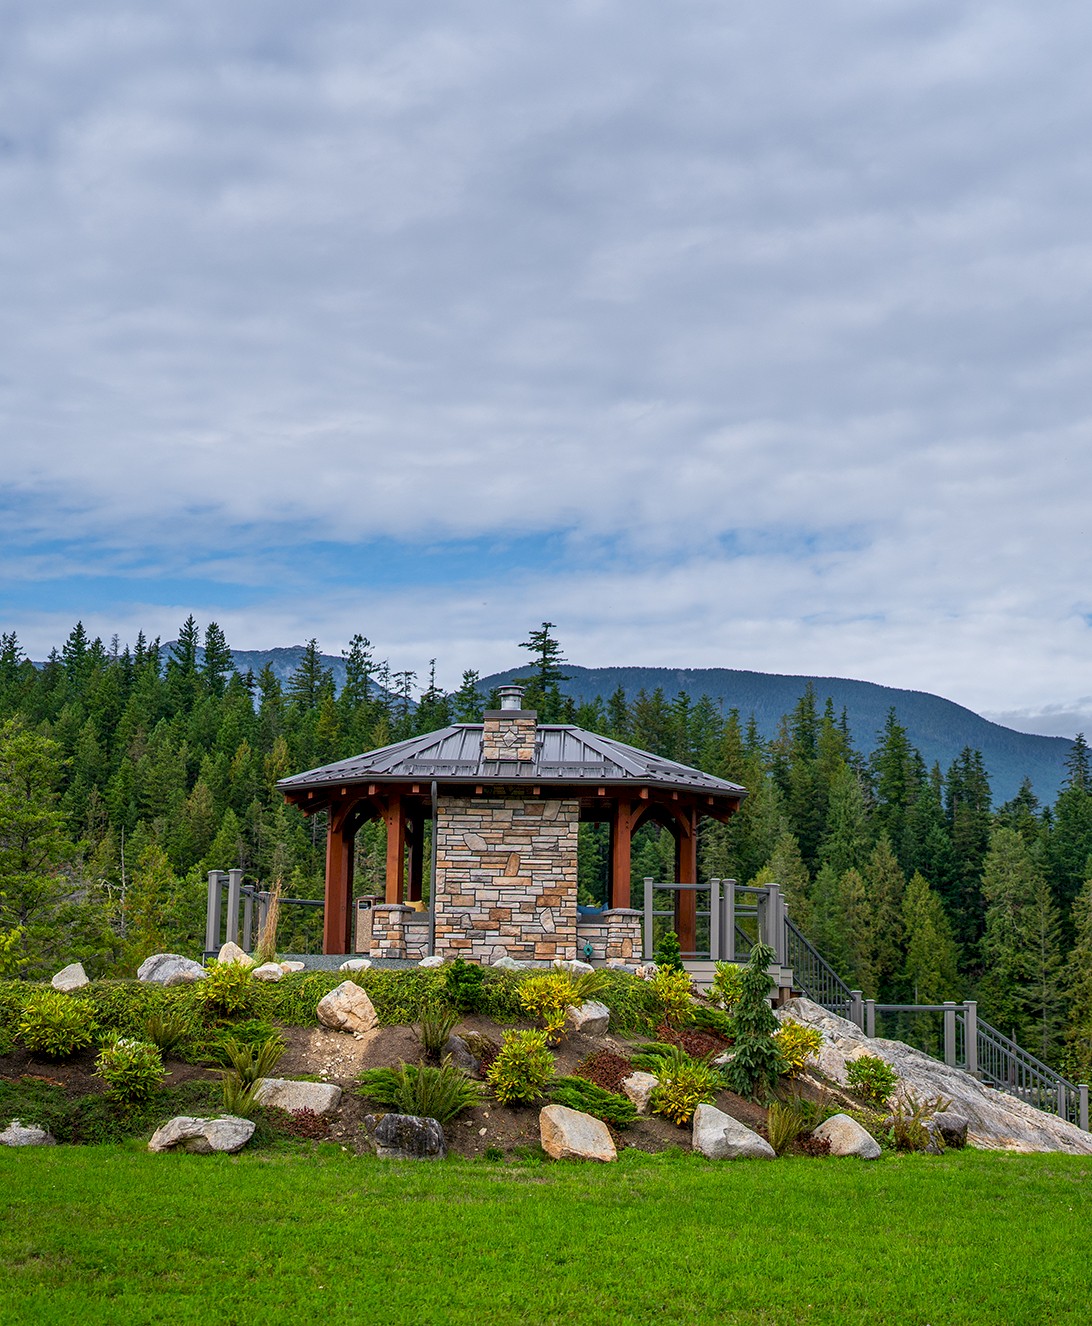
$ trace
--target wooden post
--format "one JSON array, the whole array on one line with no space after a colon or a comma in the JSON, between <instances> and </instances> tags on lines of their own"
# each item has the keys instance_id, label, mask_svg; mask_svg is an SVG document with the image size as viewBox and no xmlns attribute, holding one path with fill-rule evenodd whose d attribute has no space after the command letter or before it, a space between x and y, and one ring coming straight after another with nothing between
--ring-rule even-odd
<instances>
[{"instance_id":1,"label":"wooden post","mask_svg":"<svg viewBox=\"0 0 1092 1326\"><path fill-rule=\"evenodd\" d=\"M634 816L633 803L627 799L619 799L614 805L610 828L610 874L609 907L614 908L629 908L631 904L631 861L632 827Z\"/></svg>"},{"instance_id":2,"label":"wooden post","mask_svg":"<svg viewBox=\"0 0 1092 1326\"><path fill-rule=\"evenodd\" d=\"M689 810L684 818L677 819L676 850L676 883L693 885L697 883L697 838L694 812ZM696 949L696 927L697 893L693 887L676 891L675 908L675 927L683 957L693 957Z\"/></svg>"},{"instance_id":3,"label":"wooden post","mask_svg":"<svg viewBox=\"0 0 1092 1326\"><path fill-rule=\"evenodd\" d=\"M331 803L328 813L323 949L326 954L350 953L350 902L353 879L353 845L355 834L347 830L348 809L344 802Z\"/></svg>"},{"instance_id":4,"label":"wooden post","mask_svg":"<svg viewBox=\"0 0 1092 1326\"><path fill-rule=\"evenodd\" d=\"M423 811L415 810L408 820L409 866L408 891L408 901L413 902L420 901L422 897L424 820Z\"/></svg>"},{"instance_id":5,"label":"wooden post","mask_svg":"<svg viewBox=\"0 0 1092 1326\"><path fill-rule=\"evenodd\" d=\"M385 901L389 904L402 904L404 899L406 824L402 797L394 792L383 812L387 833Z\"/></svg>"}]
</instances>

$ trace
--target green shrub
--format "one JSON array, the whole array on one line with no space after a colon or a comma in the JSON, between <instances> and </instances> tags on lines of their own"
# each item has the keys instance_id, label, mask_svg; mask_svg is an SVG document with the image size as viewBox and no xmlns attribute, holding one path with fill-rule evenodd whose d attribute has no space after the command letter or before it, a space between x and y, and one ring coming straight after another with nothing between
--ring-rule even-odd
<instances>
[{"instance_id":1,"label":"green shrub","mask_svg":"<svg viewBox=\"0 0 1092 1326\"><path fill-rule=\"evenodd\" d=\"M647 982L658 1004L662 1020L672 1026L681 1026L689 1022L694 1008L691 981L686 970L663 967Z\"/></svg>"},{"instance_id":2,"label":"green shrub","mask_svg":"<svg viewBox=\"0 0 1092 1326\"><path fill-rule=\"evenodd\" d=\"M847 1063L846 1078L849 1089L871 1104L878 1106L884 1105L898 1081L898 1074L883 1060L873 1055L863 1054Z\"/></svg>"},{"instance_id":3,"label":"green shrub","mask_svg":"<svg viewBox=\"0 0 1092 1326\"><path fill-rule=\"evenodd\" d=\"M896 1151L923 1151L932 1144L943 1150L944 1142L939 1130L931 1131L928 1126L938 1113L948 1108L952 1102L940 1096L921 1098L906 1088L891 1101L890 1136Z\"/></svg>"},{"instance_id":4,"label":"green shrub","mask_svg":"<svg viewBox=\"0 0 1092 1326\"><path fill-rule=\"evenodd\" d=\"M26 1000L19 1023L19 1037L29 1051L54 1059L65 1058L92 1044L95 1038L95 1031L90 1007L84 999L47 988L39 990Z\"/></svg>"},{"instance_id":5,"label":"green shrub","mask_svg":"<svg viewBox=\"0 0 1092 1326\"><path fill-rule=\"evenodd\" d=\"M144 1039L157 1047L161 1054L167 1055L187 1045L194 1036L196 1029L193 1018L184 1009L153 1013L144 1021Z\"/></svg>"},{"instance_id":6,"label":"green shrub","mask_svg":"<svg viewBox=\"0 0 1092 1326\"><path fill-rule=\"evenodd\" d=\"M753 1099L763 1087L771 1091L785 1067L774 1033L780 1028L768 1000L772 983L767 971L775 956L771 947L757 943L752 949L747 963L741 974L741 988L733 1010L735 1038L734 1054L726 1069L727 1084L737 1094Z\"/></svg>"},{"instance_id":7,"label":"green shrub","mask_svg":"<svg viewBox=\"0 0 1092 1326\"><path fill-rule=\"evenodd\" d=\"M551 1100L555 1103L593 1116L619 1129L627 1129L637 1118L636 1107L626 1096L604 1089L578 1076L565 1076L555 1080L550 1089Z\"/></svg>"},{"instance_id":8,"label":"green shrub","mask_svg":"<svg viewBox=\"0 0 1092 1326\"><path fill-rule=\"evenodd\" d=\"M681 949L677 933L670 929L664 935L654 949L653 962L662 969L674 970L680 972L684 970L682 963Z\"/></svg>"},{"instance_id":9,"label":"green shrub","mask_svg":"<svg viewBox=\"0 0 1092 1326\"><path fill-rule=\"evenodd\" d=\"M519 1000L519 992L526 973L508 971L502 968L489 968L484 970L479 1011L482 1015L500 1023L512 1023L522 1018L523 1013Z\"/></svg>"},{"instance_id":10,"label":"green shrub","mask_svg":"<svg viewBox=\"0 0 1092 1326\"><path fill-rule=\"evenodd\" d=\"M787 1075L791 1077L797 1076L803 1069L810 1057L819 1051L822 1045L822 1032L817 1028L803 1025L788 1017L781 1025L781 1029L774 1034L774 1039L781 1054Z\"/></svg>"},{"instance_id":11,"label":"green shrub","mask_svg":"<svg viewBox=\"0 0 1092 1326\"><path fill-rule=\"evenodd\" d=\"M612 1030L624 1035L651 1034L662 1019L662 1006L650 983L626 972L611 969L598 969L602 984L597 996L610 1010Z\"/></svg>"},{"instance_id":12,"label":"green shrub","mask_svg":"<svg viewBox=\"0 0 1092 1326\"><path fill-rule=\"evenodd\" d=\"M734 1037L734 1021L729 1013L701 1004L694 1004L692 1008L689 1026L696 1029L711 1032L731 1041Z\"/></svg>"},{"instance_id":13,"label":"green shrub","mask_svg":"<svg viewBox=\"0 0 1092 1326\"><path fill-rule=\"evenodd\" d=\"M720 1008L729 1011L733 1008L742 991L741 979L742 969L738 964L725 961L718 961L714 963L715 973L709 992L710 999Z\"/></svg>"},{"instance_id":14,"label":"green shrub","mask_svg":"<svg viewBox=\"0 0 1092 1326\"><path fill-rule=\"evenodd\" d=\"M485 971L480 965L469 963L460 956L441 970L445 1000L455 1009L463 1014L479 1012L481 1004Z\"/></svg>"},{"instance_id":15,"label":"green shrub","mask_svg":"<svg viewBox=\"0 0 1092 1326\"><path fill-rule=\"evenodd\" d=\"M523 1030L505 1032L500 1050L484 1075L498 1102L505 1105L528 1103L541 1098L554 1071L554 1059L547 1046L546 1036L543 1031Z\"/></svg>"},{"instance_id":16,"label":"green shrub","mask_svg":"<svg viewBox=\"0 0 1092 1326\"><path fill-rule=\"evenodd\" d=\"M446 1059L439 1066L400 1064L398 1068L377 1068L363 1071L357 1078L361 1090L367 1097L400 1113L433 1118L442 1124L481 1102L481 1088Z\"/></svg>"},{"instance_id":17,"label":"green shrub","mask_svg":"<svg viewBox=\"0 0 1092 1326\"><path fill-rule=\"evenodd\" d=\"M693 1059L677 1046L665 1046L656 1066L647 1068L657 1076L658 1082L650 1097L650 1107L653 1113L666 1117L680 1127L689 1122L699 1104L712 1102L723 1083L720 1073L708 1063ZM639 1059L634 1055L633 1061L636 1066Z\"/></svg>"},{"instance_id":18,"label":"green shrub","mask_svg":"<svg viewBox=\"0 0 1092 1326\"><path fill-rule=\"evenodd\" d=\"M248 965L241 963L212 963L208 968L206 977L192 985L194 999L207 1015L217 1018L236 1018L252 1012L256 1001L256 988L259 984L252 979Z\"/></svg>"},{"instance_id":19,"label":"green shrub","mask_svg":"<svg viewBox=\"0 0 1092 1326\"><path fill-rule=\"evenodd\" d=\"M157 1093L166 1075L159 1050L155 1045L126 1037L118 1037L102 1049L96 1060L96 1074L106 1083L106 1095L116 1101L127 1103L146 1101Z\"/></svg>"}]
</instances>

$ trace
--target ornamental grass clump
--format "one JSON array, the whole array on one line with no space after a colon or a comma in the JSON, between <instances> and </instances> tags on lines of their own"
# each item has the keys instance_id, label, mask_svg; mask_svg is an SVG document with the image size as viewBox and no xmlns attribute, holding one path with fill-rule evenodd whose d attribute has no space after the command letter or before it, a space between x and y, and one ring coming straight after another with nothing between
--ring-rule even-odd
<instances>
[{"instance_id":1,"label":"ornamental grass clump","mask_svg":"<svg viewBox=\"0 0 1092 1326\"><path fill-rule=\"evenodd\" d=\"M772 982L767 970L775 957L773 949L763 944L756 944L751 951L748 963L741 973L740 992L735 1005L733 1017L735 1034L734 1052L726 1070L727 1086L739 1095L754 1099L763 1089L771 1092L786 1067L775 1038L779 1025L770 1005L769 998Z\"/></svg>"},{"instance_id":2,"label":"ornamental grass clump","mask_svg":"<svg viewBox=\"0 0 1092 1326\"><path fill-rule=\"evenodd\" d=\"M18 1025L19 1036L26 1048L32 1052L53 1059L63 1059L91 1045L96 1037L91 1007L84 1000L48 988L35 994L26 1001Z\"/></svg>"},{"instance_id":3,"label":"ornamental grass clump","mask_svg":"<svg viewBox=\"0 0 1092 1326\"><path fill-rule=\"evenodd\" d=\"M768 1140L776 1155L781 1156L803 1133L810 1131L809 1114L800 1107L798 1101L773 1101L768 1109L766 1126Z\"/></svg>"},{"instance_id":4,"label":"ornamental grass clump","mask_svg":"<svg viewBox=\"0 0 1092 1326\"><path fill-rule=\"evenodd\" d=\"M400 1063L397 1068L374 1068L360 1073L357 1079L362 1093L376 1102L400 1113L435 1119L442 1124L480 1103L482 1098L480 1087L446 1059L439 1065Z\"/></svg>"},{"instance_id":5,"label":"ornamental grass clump","mask_svg":"<svg viewBox=\"0 0 1092 1326\"><path fill-rule=\"evenodd\" d=\"M106 1095L112 1100L126 1104L144 1102L157 1093L166 1075L159 1050L154 1044L126 1037L119 1037L101 1050L96 1061L96 1073L106 1085Z\"/></svg>"},{"instance_id":6,"label":"ornamental grass clump","mask_svg":"<svg viewBox=\"0 0 1092 1326\"><path fill-rule=\"evenodd\" d=\"M425 1058L434 1061L438 1061L445 1045L460 1017L459 1012L443 1005L432 1005L423 1009L414 1030Z\"/></svg>"},{"instance_id":7,"label":"ornamental grass clump","mask_svg":"<svg viewBox=\"0 0 1092 1326\"><path fill-rule=\"evenodd\" d=\"M554 1059L548 1048L545 1031L536 1030L505 1031L500 1049L486 1072L486 1079L497 1101L505 1106L532 1103L542 1097L554 1072Z\"/></svg>"}]
</instances>

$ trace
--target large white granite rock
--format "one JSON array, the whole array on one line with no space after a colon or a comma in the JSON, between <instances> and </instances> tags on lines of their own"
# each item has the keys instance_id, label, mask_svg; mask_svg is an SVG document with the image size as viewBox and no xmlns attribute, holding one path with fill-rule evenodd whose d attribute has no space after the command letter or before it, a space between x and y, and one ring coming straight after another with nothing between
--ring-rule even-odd
<instances>
[{"instance_id":1,"label":"large white granite rock","mask_svg":"<svg viewBox=\"0 0 1092 1326\"><path fill-rule=\"evenodd\" d=\"M0 1145L12 1147L56 1146L56 1141L49 1132L35 1125L23 1125L20 1119L12 1119L10 1125L0 1133Z\"/></svg>"},{"instance_id":2,"label":"large white granite rock","mask_svg":"<svg viewBox=\"0 0 1092 1326\"><path fill-rule=\"evenodd\" d=\"M572 1030L591 1035L600 1035L606 1032L609 1024L610 1014L607 1006L598 1001L588 1000L577 1006L570 1006L566 1012L566 1022Z\"/></svg>"},{"instance_id":3,"label":"large white granite rock","mask_svg":"<svg viewBox=\"0 0 1092 1326\"><path fill-rule=\"evenodd\" d=\"M639 1114L646 1115L650 1112L650 1105L651 1095L658 1084L658 1078L653 1074L642 1071L635 1071L621 1082L621 1091L633 1104Z\"/></svg>"},{"instance_id":4,"label":"large white granite rock","mask_svg":"<svg viewBox=\"0 0 1092 1326\"><path fill-rule=\"evenodd\" d=\"M283 973L290 974L303 971L307 967L304 962L296 960L287 960L279 964Z\"/></svg>"},{"instance_id":5,"label":"large white granite rock","mask_svg":"<svg viewBox=\"0 0 1092 1326\"><path fill-rule=\"evenodd\" d=\"M199 1154L218 1152L232 1153L241 1150L251 1138L255 1129L254 1121L232 1116L217 1118L200 1118L178 1115L159 1128L148 1143L148 1150L156 1152L178 1149Z\"/></svg>"},{"instance_id":6,"label":"large white granite rock","mask_svg":"<svg viewBox=\"0 0 1092 1326\"><path fill-rule=\"evenodd\" d=\"M541 1145L553 1159L572 1159L608 1162L617 1159L616 1148L605 1123L590 1115L554 1103L543 1108L539 1115Z\"/></svg>"},{"instance_id":7,"label":"large white granite rock","mask_svg":"<svg viewBox=\"0 0 1092 1326\"><path fill-rule=\"evenodd\" d=\"M498 968L503 970L520 971L525 969L525 964L518 961L505 954L491 963L494 968Z\"/></svg>"},{"instance_id":8,"label":"large white granite rock","mask_svg":"<svg viewBox=\"0 0 1092 1326\"><path fill-rule=\"evenodd\" d=\"M338 969L340 971L353 972L366 970L372 966L371 960L366 958L354 957L343 962Z\"/></svg>"},{"instance_id":9,"label":"large white granite rock","mask_svg":"<svg viewBox=\"0 0 1092 1326\"><path fill-rule=\"evenodd\" d=\"M899 1075L899 1090L909 1089L920 1099L940 1096L950 1103L953 1111L967 1121L967 1144L981 1148L1033 1152L1059 1151L1092 1156L1092 1136L1066 1121L986 1085L960 1069L953 1068L901 1042L867 1037L855 1024L804 998L793 999L775 1011L779 1018L791 1017L802 1023L818 1026L825 1040L819 1056L819 1069L837 1083L845 1085L845 1063L864 1053L884 1059Z\"/></svg>"},{"instance_id":10,"label":"large white granite rock","mask_svg":"<svg viewBox=\"0 0 1092 1326\"><path fill-rule=\"evenodd\" d=\"M272 1078L262 1078L257 1082L254 1099L260 1104L288 1111L307 1109L321 1115L332 1115L338 1109L342 1096L342 1088L337 1084Z\"/></svg>"},{"instance_id":11,"label":"large white granite rock","mask_svg":"<svg viewBox=\"0 0 1092 1326\"><path fill-rule=\"evenodd\" d=\"M276 983L283 979L284 973L279 963L269 962L253 968L250 975L257 980Z\"/></svg>"},{"instance_id":12,"label":"large white granite rock","mask_svg":"<svg viewBox=\"0 0 1092 1326\"><path fill-rule=\"evenodd\" d=\"M254 965L254 960L236 943L228 941L220 949L217 958L217 962L223 965L243 964L249 967Z\"/></svg>"},{"instance_id":13,"label":"large white granite rock","mask_svg":"<svg viewBox=\"0 0 1092 1326\"><path fill-rule=\"evenodd\" d=\"M881 1147L863 1126L846 1114L838 1114L829 1118L813 1130L813 1136L829 1143L831 1156L842 1157L855 1157L865 1160L875 1160L881 1156Z\"/></svg>"},{"instance_id":14,"label":"large white granite rock","mask_svg":"<svg viewBox=\"0 0 1092 1326\"><path fill-rule=\"evenodd\" d=\"M205 978L207 974L201 964L181 955L165 953L149 956L140 966L137 973L137 980L144 982L156 983L166 986L193 982Z\"/></svg>"},{"instance_id":15,"label":"large white granite rock","mask_svg":"<svg viewBox=\"0 0 1092 1326\"><path fill-rule=\"evenodd\" d=\"M729 1115L709 1104L699 1104L694 1114L692 1126L692 1144L694 1149L712 1160L751 1158L775 1159L776 1155L768 1141Z\"/></svg>"},{"instance_id":16,"label":"large white granite rock","mask_svg":"<svg viewBox=\"0 0 1092 1326\"><path fill-rule=\"evenodd\" d=\"M64 992L71 992L82 988L90 983L85 971L81 963L77 962L67 966L55 974L50 982L54 989Z\"/></svg>"},{"instance_id":17,"label":"large white granite rock","mask_svg":"<svg viewBox=\"0 0 1092 1326\"><path fill-rule=\"evenodd\" d=\"M567 959L555 958L552 964L554 968L567 971L575 975L590 974L594 969L591 964L575 959Z\"/></svg>"},{"instance_id":18,"label":"large white granite rock","mask_svg":"<svg viewBox=\"0 0 1092 1326\"><path fill-rule=\"evenodd\" d=\"M439 955L434 954L424 957L419 961L418 966L426 969L443 967L444 959Z\"/></svg>"},{"instance_id":19,"label":"large white granite rock","mask_svg":"<svg viewBox=\"0 0 1092 1326\"><path fill-rule=\"evenodd\" d=\"M378 1026L378 1017L371 1001L366 992L354 983L348 980L343 982L319 1001L316 1011L318 1023L331 1029L350 1032L368 1032Z\"/></svg>"}]
</instances>

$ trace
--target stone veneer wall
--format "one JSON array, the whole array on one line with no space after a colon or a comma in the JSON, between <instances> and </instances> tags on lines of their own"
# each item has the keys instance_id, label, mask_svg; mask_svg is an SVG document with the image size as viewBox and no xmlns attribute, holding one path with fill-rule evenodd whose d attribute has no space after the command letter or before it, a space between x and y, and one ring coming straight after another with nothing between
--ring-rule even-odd
<instances>
[{"instance_id":1,"label":"stone veneer wall","mask_svg":"<svg viewBox=\"0 0 1092 1326\"><path fill-rule=\"evenodd\" d=\"M483 721L482 758L486 761L518 760L524 763L534 760L537 730L535 711L514 711L496 710L485 712Z\"/></svg>"},{"instance_id":2,"label":"stone veneer wall","mask_svg":"<svg viewBox=\"0 0 1092 1326\"><path fill-rule=\"evenodd\" d=\"M442 797L438 804L436 953L491 963L505 954L519 961L548 962L556 958L571 960L576 957L578 802L520 796Z\"/></svg>"}]
</instances>

